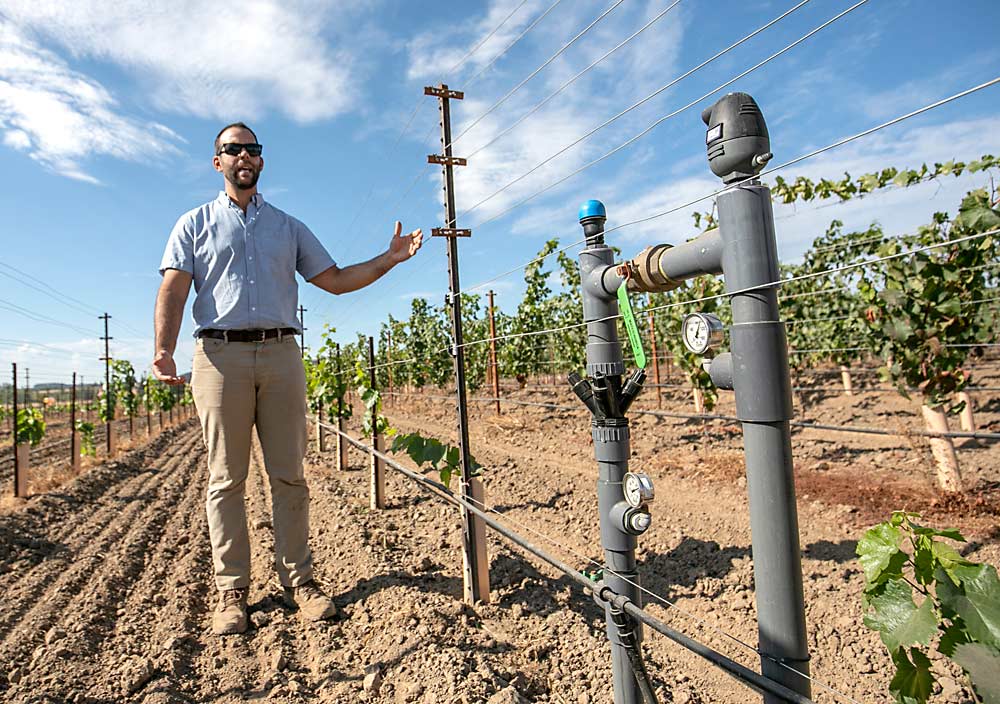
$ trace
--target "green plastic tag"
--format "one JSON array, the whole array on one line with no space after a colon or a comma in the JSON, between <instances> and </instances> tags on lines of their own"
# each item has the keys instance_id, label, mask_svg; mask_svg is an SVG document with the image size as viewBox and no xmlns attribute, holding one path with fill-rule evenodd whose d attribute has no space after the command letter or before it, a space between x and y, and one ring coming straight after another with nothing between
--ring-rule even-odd
<instances>
[{"instance_id":1,"label":"green plastic tag","mask_svg":"<svg viewBox=\"0 0 1000 704\"><path fill-rule=\"evenodd\" d=\"M626 282L623 281L617 292L620 311L623 316L633 355L639 368L645 368L646 364L646 358L630 301L626 289Z\"/></svg>"}]
</instances>

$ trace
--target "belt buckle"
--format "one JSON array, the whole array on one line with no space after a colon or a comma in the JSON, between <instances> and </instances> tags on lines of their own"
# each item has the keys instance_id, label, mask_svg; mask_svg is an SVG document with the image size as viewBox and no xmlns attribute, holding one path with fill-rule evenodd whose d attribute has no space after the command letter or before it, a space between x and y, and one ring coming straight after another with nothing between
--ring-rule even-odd
<instances>
[{"instance_id":1,"label":"belt buckle","mask_svg":"<svg viewBox=\"0 0 1000 704\"><path fill-rule=\"evenodd\" d=\"M222 339L224 340L224 343L228 344L229 340L228 336L229 334L229 330L223 330L223 335Z\"/></svg>"},{"instance_id":2,"label":"belt buckle","mask_svg":"<svg viewBox=\"0 0 1000 704\"><path fill-rule=\"evenodd\" d=\"M259 340L255 341L260 342L262 343L266 341L266 330L264 329L260 329L255 332L259 332Z\"/></svg>"}]
</instances>

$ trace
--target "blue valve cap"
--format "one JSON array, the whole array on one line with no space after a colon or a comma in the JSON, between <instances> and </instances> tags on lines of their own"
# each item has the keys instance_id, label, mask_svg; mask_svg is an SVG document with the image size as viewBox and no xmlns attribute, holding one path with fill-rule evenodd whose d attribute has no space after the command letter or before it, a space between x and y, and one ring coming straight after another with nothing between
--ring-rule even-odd
<instances>
[{"instance_id":1,"label":"blue valve cap","mask_svg":"<svg viewBox=\"0 0 1000 704\"><path fill-rule=\"evenodd\" d=\"M579 210L579 220L582 222L587 219L597 217L606 219L606 212L604 204L601 201L592 199L587 201L582 204Z\"/></svg>"}]
</instances>

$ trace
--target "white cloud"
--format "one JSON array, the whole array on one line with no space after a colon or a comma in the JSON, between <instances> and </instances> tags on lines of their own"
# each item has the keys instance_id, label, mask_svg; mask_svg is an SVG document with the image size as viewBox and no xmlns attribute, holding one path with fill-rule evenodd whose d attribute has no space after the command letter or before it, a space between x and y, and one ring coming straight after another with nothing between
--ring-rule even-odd
<instances>
[{"instance_id":1,"label":"white cloud","mask_svg":"<svg viewBox=\"0 0 1000 704\"><path fill-rule=\"evenodd\" d=\"M226 11L217 4L186 0L168 3L151 3L147 0L121 0L112 4L101 0L7 0L3 12L10 22L64 45L74 56L111 62L134 74L147 86L155 106L183 114L225 119L236 116L255 117L270 109L278 109L299 122L327 119L345 111L352 105L352 56L346 51L332 49L323 41L322 30L336 31L335 22L346 32L352 25L356 8L368 3L358 0L333 4L307 0L260 0L240 5L237 11ZM100 91L99 87L83 79L77 89Z\"/></svg>"},{"instance_id":2,"label":"white cloud","mask_svg":"<svg viewBox=\"0 0 1000 704\"><path fill-rule=\"evenodd\" d=\"M81 161L89 156L108 155L124 159L135 159L152 149L167 153L175 151L176 135L160 124L151 129L148 121L118 115L116 102L103 86L71 68L57 56L39 46L11 24L0 19L0 126L5 144L27 153L35 160L56 172L71 178L96 183L97 179L83 170Z\"/></svg>"}]
</instances>

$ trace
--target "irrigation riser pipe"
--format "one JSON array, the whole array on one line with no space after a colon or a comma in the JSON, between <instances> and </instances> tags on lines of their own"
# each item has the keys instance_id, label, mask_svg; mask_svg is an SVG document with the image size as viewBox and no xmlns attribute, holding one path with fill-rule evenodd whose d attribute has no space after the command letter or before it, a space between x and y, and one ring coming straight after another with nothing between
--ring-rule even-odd
<instances>
[{"instance_id":1,"label":"irrigation riser pipe","mask_svg":"<svg viewBox=\"0 0 1000 704\"><path fill-rule=\"evenodd\" d=\"M324 427L338 434L349 444L366 453L377 455L390 468L415 482L425 490L443 500L466 509L481 519L488 527L570 578L600 605L619 608L656 631L734 677L756 691L773 695L781 701L796 704L816 704L812 700L749 668L667 625L641 608L637 603L611 589L605 581L594 582L577 570L535 545L531 541L505 526L481 508L453 493L448 487L400 464L390 456L376 450L334 426L324 423Z\"/></svg>"}]
</instances>

